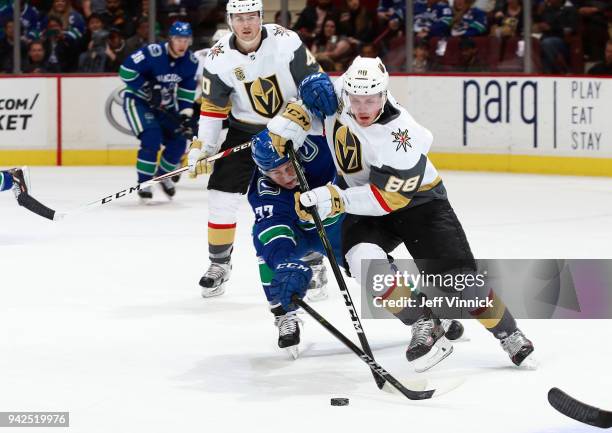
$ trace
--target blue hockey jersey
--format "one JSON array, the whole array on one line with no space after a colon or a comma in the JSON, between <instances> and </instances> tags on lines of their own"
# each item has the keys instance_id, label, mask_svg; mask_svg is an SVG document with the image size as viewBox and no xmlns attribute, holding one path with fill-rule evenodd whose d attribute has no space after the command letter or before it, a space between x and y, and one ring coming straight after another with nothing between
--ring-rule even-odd
<instances>
[{"instance_id":1,"label":"blue hockey jersey","mask_svg":"<svg viewBox=\"0 0 612 433\"><path fill-rule=\"evenodd\" d=\"M485 34L487 30L487 20L486 13L478 8L472 7L462 16L461 20L452 27L451 34L453 36L476 36Z\"/></svg>"},{"instance_id":2,"label":"blue hockey jersey","mask_svg":"<svg viewBox=\"0 0 612 433\"><path fill-rule=\"evenodd\" d=\"M256 217L252 234L257 254L271 270L279 264L291 260L299 259L311 251L325 253L314 225L311 221L303 221L296 215L294 194L300 189L289 190L279 187L257 169L251 181L248 193L248 200ZM310 136L298 152L310 189L315 188L336 180L336 170L325 138L321 136ZM325 219L324 223L337 257L340 257L340 229L342 218L342 214Z\"/></svg>"},{"instance_id":3,"label":"blue hockey jersey","mask_svg":"<svg viewBox=\"0 0 612 433\"><path fill-rule=\"evenodd\" d=\"M414 31L418 33L424 29L428 29L428 36L448 36L450 33L450 28L453 16L452 10L448 3L442 1L435 3L432 7L428 7L427 2L414 2Z\"/></svg>"},{"instance_id":4,"label":"blue hockey jersey","mask_svg":"<svg viewBox=\"0 0 612 433\"><path fill-rule=\"evenodd\" d=\"M190 50L181 58L175 59L168 52L168 43L162 44L150 44L136 51L126 58L119 71L119 75L127 87L125 93L126 97L137 97L149 102L151 98L151 88L158 83L162 89L162 105L165 109L179 112L187 108L191 108L195 97L197 60Z\"/></svg>"}]
</instances>

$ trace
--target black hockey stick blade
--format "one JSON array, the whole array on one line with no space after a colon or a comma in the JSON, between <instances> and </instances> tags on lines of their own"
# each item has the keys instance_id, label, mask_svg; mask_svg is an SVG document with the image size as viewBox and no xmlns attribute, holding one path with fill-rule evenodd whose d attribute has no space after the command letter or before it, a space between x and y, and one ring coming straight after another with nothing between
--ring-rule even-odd
<instances>
[{"instance_id":1,"label":"black hockey stick blade","mask_svg":"<svg viewBox=\"0 0 612 433\"><path fill-rule=\"evenodd\" d=\"M309 315L353 352L364 362L368 365L372 372L386 381L390 385L410 400L420 400L429 399L436 395L442 394L436 389L430 389L416 390L407 388L387 371L370 356L363 351L315 310L295 294L292 299L293 303L305 310Z\"/></svg>"},{"instance_id":2,"label":"black hockey stick blade","mask_svg":"<svg viewBox=\"0 0 612 433\"><path fill-rule=\"evenodd\" d=\"M360 319L355 311L353 302L335 257L332 246L327 235L322 221L315 207L307 209L312 217L321 241L333 271L334 275L344 299L356 331L363 350L370 358L375 359L362 326ZM305 173L294 150L292 142L288 140L287 144L287 152L294 168L297 176L301 192L306 192L310 190ZM385 377L376 374L373 370L372 375L378 388L382 390L385 384Z\"/></svg>"},{"instance_id":3,"label":"black hockey stick blade","mask_svg":"<svg viewBox=\"0 0 612 433\"><path fill-rule=\"evenodd\" d=\"M26 192L22 192L17 198L18 204L24 207L34 213L38 214L38 215L51 220L54 220L55 214L56 212L41 203L31 196Z\"/></svg>"},{"instance_id":4,"label":"black hockey stick blade","mask_svg":"<svg viewBox=\"0 0 612 433\"><path fill-rule=\"evenodd\" d=\"M558 388L554 387L549 390L548 395L548 400L552 407L561 413L577 421L593 426L601 428L608 428L612 427L612 413L584 403L570 396Z\"/></svg>"}]
</instances>

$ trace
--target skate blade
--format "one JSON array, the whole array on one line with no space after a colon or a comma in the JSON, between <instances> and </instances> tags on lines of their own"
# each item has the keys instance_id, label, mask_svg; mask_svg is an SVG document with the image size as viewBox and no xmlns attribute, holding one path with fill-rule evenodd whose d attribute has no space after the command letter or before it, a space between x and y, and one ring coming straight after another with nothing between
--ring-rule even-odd
<instances>
[{"instance_id":1,"label":"skate blade","mask_svg":"<svg viewBox=\"0 0 612 433\"><path fill-rule=\"evenodd\" d=\"M516 367L522 370L528 370L530 371L537 370L540 364L538 360L534 357L533 358L533 354L531 354L525 358L522 363L518 366Z\"/></svg>"},{"instance_id":2,"label":"skate blade","mask_svg":"<svg viewBox=\"0 0 612 433\"><path fill-rule=\"evenodd\" d=\"M293 346L291 346L284 348L289 354L293 359L293 360L297 360L299 357L299 346L297 345Z\"/></svg>"},{"instance_id":3,"label":"skate blade","mask_svg":"<svg viewBox=\"0 0 612 433\"><path fill-rule=\"evenodd\" d=\"M466 377L456 377L454 378L424 379L399 379L403 386L411 390L418 392L435 389L434 398L445 394L459 387L466 381ZM387 382L386 381L382 390L388 393L393 394L402 395L399 391Z\"/></svg>"},{"instance_id":4,"label":"skate blade","mask_svg":"<svg viewBox=\"0 0 612 433\"><path fill-rule=\"evenodd\" d=\"M307 291L306 299L311 302L317 302L322 301L328 299L328 295L326 291L319 289L313 289Z\"/></svg>"},{"instance_id":5,"label":"skate blade","mask_svg":"<svg viewBox=\"0 0 612 433\"><path fill-rule=\"evenodd\" d=\"M453 347L449 340L444 337L442 337L427 354L417 360L413 361L415 367L415 371L419 373L426 371L430 369L439 363L447 357L453 352Z\"/></svg>"},{"instance_id":6,"label":"skate blade","mask_svg":"<svg viewBox=\"0 0 612 433\"><path fill-rule=\"evenodd\" d=\"M200 286L198 287L201 287L201 294L202 298L211 298L220 296L224 294L225 292L225 284L222 284L222 285L216 288L203 288Z\"/></svg>"}]
</instances>

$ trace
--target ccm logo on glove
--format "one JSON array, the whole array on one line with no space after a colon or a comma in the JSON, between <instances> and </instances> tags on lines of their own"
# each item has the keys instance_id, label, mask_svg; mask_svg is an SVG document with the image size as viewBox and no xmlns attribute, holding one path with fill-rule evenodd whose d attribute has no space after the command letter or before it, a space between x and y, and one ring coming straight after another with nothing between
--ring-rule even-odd
<instances>
[{"instance_id":1,"label":"ccm logo on glove","mask_svg":"<svg viewBox=\"0 0 612 433\"><path fill-rule=\"evenodd\" d=\"M276 269L278 270L283 269L293 269L297 270L306 271L307 272L310 268L301 264L289 262L290 263L283 263L278 265Z\"/></svg>"}]
</instances>

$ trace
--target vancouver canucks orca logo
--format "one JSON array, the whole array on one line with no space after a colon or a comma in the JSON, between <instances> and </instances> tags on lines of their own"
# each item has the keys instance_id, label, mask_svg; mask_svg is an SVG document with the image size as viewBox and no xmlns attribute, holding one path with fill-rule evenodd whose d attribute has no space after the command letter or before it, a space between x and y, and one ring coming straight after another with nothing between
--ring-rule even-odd
<instances>
[{"instance_id":1,"label":"vancouver canucks orca logo","mask_svg":"<svg viewBox=\"0 0 612 433\"><path fill-rule=\"evenodd\" d=\"M333 131L334 143L334 147L337 161L340 168L344 173L349 174L355 173L360 171L363 169L362 162L362 153L360 141L358 139L350 130L347 126L336 120Z\"/></svg>"},{"instance_id":2,"label":"vancouver canucks orca logo","mask_svg":"<svg viewBox=\"0 0 612 433\"><path fill-rule=\"evenodd\" d=\"M283 99L278 81L275 75L272 75L268 77L258 78L254 81L244 83L248 97L255 112L265 117L272 118L279 112L283 104Z\"/></svg>"}]
</instances>

